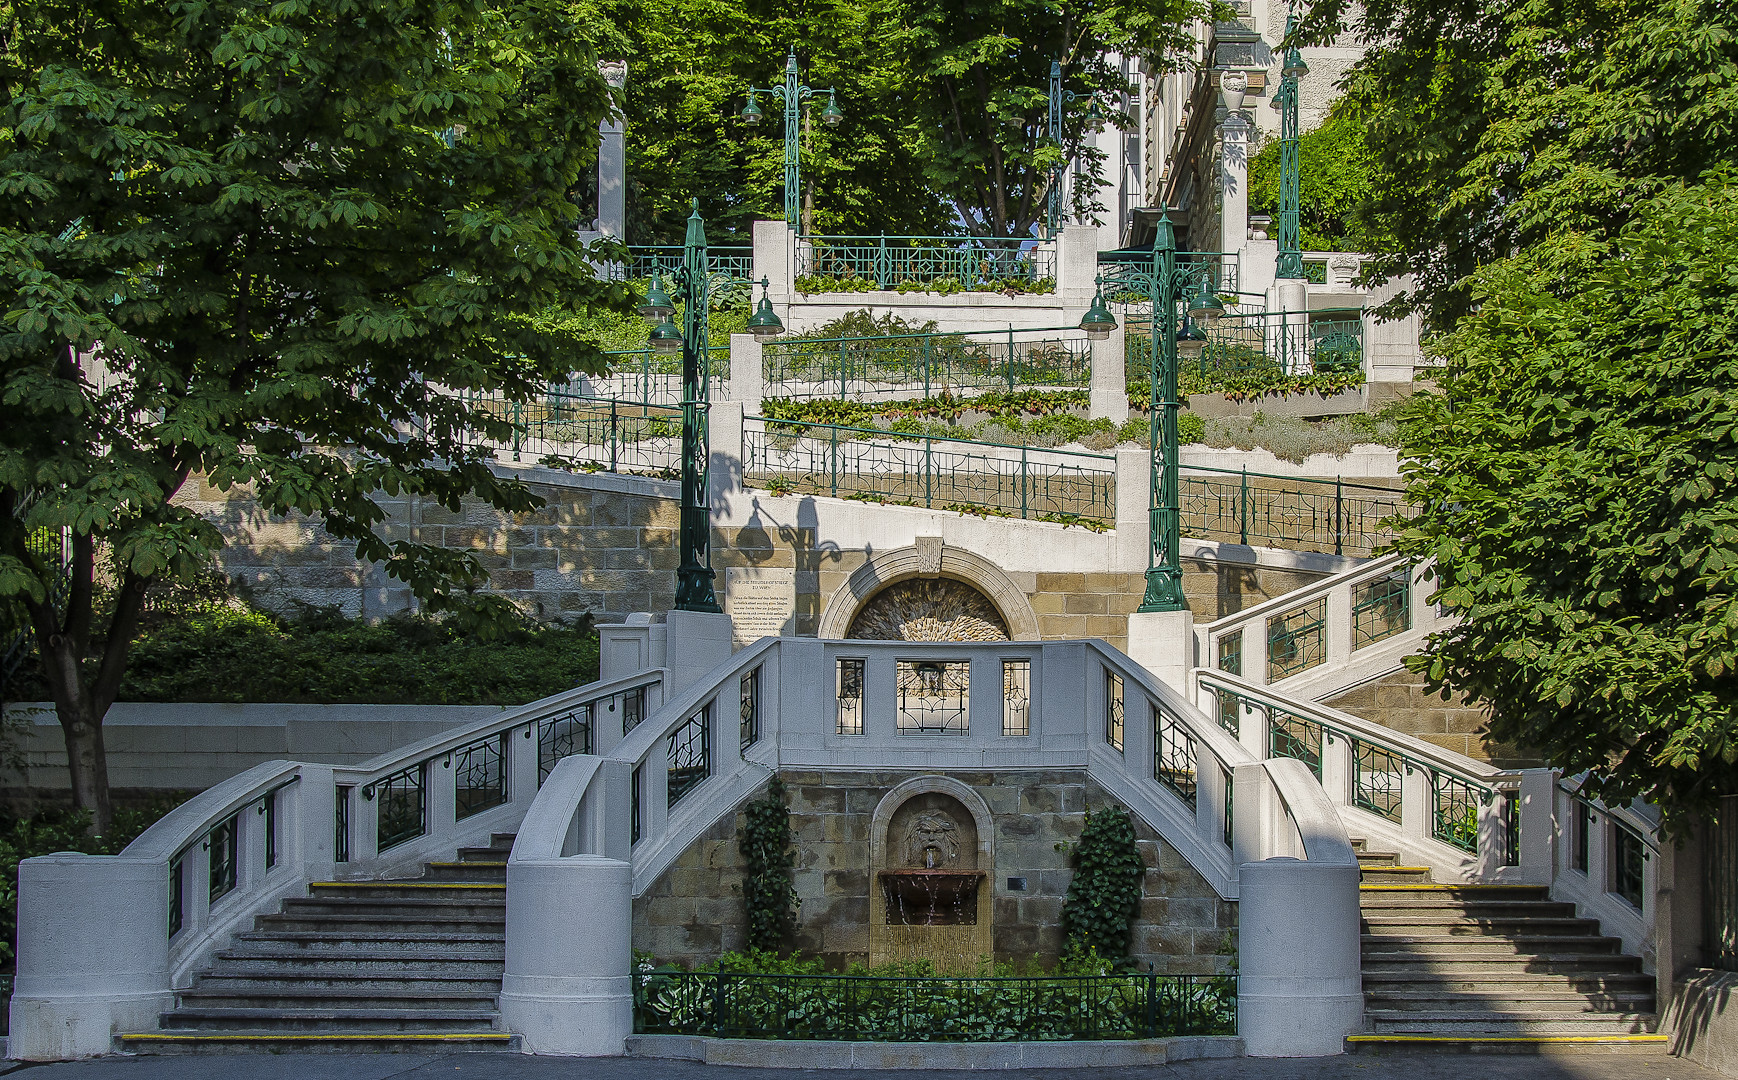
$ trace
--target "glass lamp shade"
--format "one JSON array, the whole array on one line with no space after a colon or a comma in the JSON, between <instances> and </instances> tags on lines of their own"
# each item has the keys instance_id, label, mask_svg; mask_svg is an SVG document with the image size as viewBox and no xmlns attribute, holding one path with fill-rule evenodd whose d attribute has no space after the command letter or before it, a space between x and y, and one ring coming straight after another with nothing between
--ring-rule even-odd
<instances>
[{"instance_id":1,"label":"glass lamp shade","mask_svg":"<svg viewBox=\"0 0 1738 1080\"><path fill-rule=\"evenodd\" d=\"M1105 340L1117 327L1117 321L1106 305L1101 290L1096 292L1091 306L1081 319L1079 326L1091 340Z\"/></svg>"},{"instance_id":2,"label":"glass lamp shade","mask_svg":"<svg viewBox=\"0 0 1738 1080\"><path fill-rule=\"evenodd\" d=\"M828 103L822 111L820 117L823 123L830 127L835 127L843 120L844 116L842 111L837 105L835 97L830 94Z\"/></svg>"},{"instance_id":3,"label":"glass lamp shade","mask_svg":"<svg viewBox=\"0 0 1738 1080\"><path fill-rule=\"evenodd\" d=\"M1281 72L1282 77L1296 79L1308 74L1309 69L1303 60L1298 49L1294 47L1286 51L1283 66Z\"/></svg>"},{"instance_id":4,"label":"glass lamp shade","mask_svg":"<svg viewBox=\"0 0 1738 1080\"><path fill-rule=\"evenodd\" d=\"M1223 306L1204 281L1199 291L1192 299L1188 309L1189 318L1197 320L1216 318L1224 314Z\"/></svg>"},{"instance_id":5,"label":"glass lamp shade","mask_svg":"<svg viewBox=\"0 0 1738 1080\"><path fill-rule=\"evenodd\" d=\"M761 120L763 115L752 94L748 100L747 104L739 115L743 121L751 125L756 124Z\"/></svg>"},{"instance_id":6,"label":"glass lamp shade","mask_svg":"<svg viewBox=\"0 0 1738 1080\"><path fill-rule=\"evenodd\" d=\"M663 321L654 327L649 336L649 345L661 355L671 355L681 352L684 342L682 334L667 315Z\"/></svg>"}]
</instances>

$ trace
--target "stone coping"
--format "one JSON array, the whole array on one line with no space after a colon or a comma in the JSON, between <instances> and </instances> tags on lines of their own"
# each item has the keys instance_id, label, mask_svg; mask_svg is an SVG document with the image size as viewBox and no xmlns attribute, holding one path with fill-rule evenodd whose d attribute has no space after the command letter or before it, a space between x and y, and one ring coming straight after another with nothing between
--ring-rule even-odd
<instances>
[{"instance_id":1,"label":"stone coping","mask_svg":"<svg viewBox=\"0 0 1738 1080\"><path fill-rule=\"evenodd\" d=\"M947 1043L729 1039L676 1035L637 1035L627 1038L627 1057L773 1068L879 1070L914 1069L990 1069L1151 1066L1191 1060L1245 1056L1243 1039L1233 1036L1199 1036L1136 1040L1103 1040Z\"/></svg>"}]
</instances>

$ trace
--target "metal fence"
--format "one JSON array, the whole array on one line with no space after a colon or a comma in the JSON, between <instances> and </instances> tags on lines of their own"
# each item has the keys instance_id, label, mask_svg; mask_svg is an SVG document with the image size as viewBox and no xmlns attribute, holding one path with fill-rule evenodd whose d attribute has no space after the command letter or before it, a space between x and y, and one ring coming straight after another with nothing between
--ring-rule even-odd
<instances>
[{"instance_id":1,"label":"metal fence","mask_svg":"<svg viewBox=\"0 0 1738 1080\"><path fill-rule=\"evenodd\" d=\"M799 241L796 270L798 277L821 277L866 281L883 290L951 283L967 290L997 282L1020 282L1029 286L1054 281L1056 274L1056 248L1010 238L1001 241L966 237L860 235L804 236Z\"/></svg>"},{"instance_id":2,"label":"metal fence","mask_svg":"<svg viewBox=\"0 0 1738 1080\"><path fill-rule=\"evenodd\" d=\"M1179 330L1180 370L1197 370L1201 375L1224 374L1235 375L1262 372L1304 374L1360 370L1364 359L1364 323L1361 309L1333 309L1315 312L1268 312L1230 313L1198 323L1185 317ZM1143 326L1136 322L1125 340L1126 377L1130 386L1144 386L1150 374L1150 340Z\"/></svg>"},{"instance_id":3,"label":"metal fence","mask_svg":"<svg viewBox=\"0 0 1738 1080\"><path fill-rule=\"evenodd\" d=\"M551 390L541 401L515 403L498 401L482 403L515 427L510 440L492 444L495 451L511 455L514 461L550 459L553 465L591 472L605 471L673 478L680 473L682 416L680 407L592 397Z\"/></svg>"},{"instance_id":4,"label":"metal fence","mask_svg":"<svg viewBox=\"0 0 1738 1080\"><path fill-rule=\"evenodd\" d=\"M666 355L649 348L633 350L611 350L605 353L611 360L608 374L600 376L583 376L562 387L555 388L556 393L571 396L609 398L646 404L679 406L682 394L682 359L680 354ZM708 351L708 374L714 386L721 385L730 376L730 352L728 343L711 345Z\"/></svg>"},{"instance_id":5,"label":"metal fence","mask_svg":"<svg viewBox=\"0 0 1738 1080\"><path fill-rule=\"evenodd\" d=\"M1111 525L1115 519L1115 458L1108 455L1041 449L920 435L902 436L879 430L751 417L744 434L744 480L777 493L806 494L1076 524Z\"/></svg>"},{"instance_id":6,"label":"metal fence","mask_svg":"<svg viewBox=\"0 0 1738 1080\"><path fill-rule=\"evenodd\" d=\"M1143 974L1088 976L993 977L916 977L690 972L656 972L634 976L635 1033L811 1040L971 1042L1068 1041L1236 1034L1236 977Z\"/></svg>"},{"instance_id":7,"label":"metal fence","mask_svg":"<svg viewBox=\"0 0 1738 1080\"><path fill-rule=\"evenodd\" d=\"M1091 384L1091 342L1073 328L1009 330L992 334L930 333L868 337L795 338L778 340L763 346L763 366L767 396L804 399L873 397L903 394L927 397L943 392L1015 391L1027 387L1085 388Z\"/></svg>"},{"instance_id":8,"label":"metal fence","mask_svg":"<svg viewBox=\"0 0 1738 1080\"><path fill-rule=\"evenodd\" d=\"M1190 537L1365 557L1395 537L1386 520L1395 516L1406 517L1413 513L1402 490L1349 481L1283 476L1198 466L1185 468L1180 478L1182 532Z\"/></svg>"},{"instance_id":9,"label":"metal fence","mask_svg":"<svg viewBox=\"0 0 1738 1080\"><path fill-rule=\"evenodd\" d=\"M628 260L623 264L614 264L613 278L620 280L644 280L658 273L667 277L683 266L685 249L682 244L669 245L628 245ZM739 278L752 277L752 246L707 245L707 265L710 273L720 273Z\"/></svg>"}]
</instances>

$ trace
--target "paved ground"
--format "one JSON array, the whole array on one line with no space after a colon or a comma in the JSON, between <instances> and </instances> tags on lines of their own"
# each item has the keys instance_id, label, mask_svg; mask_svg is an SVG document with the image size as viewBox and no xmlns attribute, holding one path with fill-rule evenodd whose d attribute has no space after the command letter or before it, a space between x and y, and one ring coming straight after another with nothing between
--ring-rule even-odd
<instances>
[{"instance_id":1,"label":"paved ground","mask_svg":"<svg viewBox=\"0 0 1738 1080\"><path fill-rule=\"evenodd\" d=\"M841 1075L836 1072L759 1069L637 1059L550 1059L508 1054L203 1056L117 1058L79 1063L26 1065L8 1074L11 1080L438 1080L642 1080L825 1080ZM1095 1070L1012 1070L999 1072L943 1074L958 1077L994 1077L998 1080L1390 1080L1724 1080L1719 1074L1674 1058L1659 1056L1564 1055L1558 1057L1419 1055L1399 1057L1343 1057L1330 1059L1205 1061L1155 1067ZM882 1080L934 1080L935 1072L886 1072L852 1074Z\"/></svg>"}]
</instances>

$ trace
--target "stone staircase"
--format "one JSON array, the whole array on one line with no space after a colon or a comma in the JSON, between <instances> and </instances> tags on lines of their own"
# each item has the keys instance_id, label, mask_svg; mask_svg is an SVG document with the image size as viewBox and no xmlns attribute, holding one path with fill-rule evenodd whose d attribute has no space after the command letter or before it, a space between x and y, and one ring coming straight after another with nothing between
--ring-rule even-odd
<instances>
[{"instance_id":1,"label":"stone staircase","mask_svg":"<svg viewBox=\"0 0 1738 1080\"><path fill-rule=\"evenodd\" d=\"M1621 954L1621 939L1600 936L1598 921L1576 917L1574 904L1551 901L1544 886L1436 884L1427 867L1401 866L1395 854L1368 850L1362 840L1354 840L1361 864L1362 964L1367 1032L1347 1038L1349 1053L1420 1051L1529 1053L1594 1052L1665 1053L1666 1036L1658 1035L1653 976L1642 973L1640 958Z\"/></svg>"},{"instance_id":2,"label":"stone staircase","mask_svg":"<svg viewBox=\"0 0 1738 1080\"><path fill-rule=\"evenodd\" d=\"M497 1007L504 965L506 862L514 836L497 834L489 847L459 849L456 861L428 862L420 879L312 883L307 896L285 899L280 913L258 916L253 931L238 933L186 990L177 991L178 1008L161 1016L161 1031L117 1036L118 1049L130 1053L440 1051L517 1049L517 1036L501 1029Z\"/></svg>"}]
</instances>

